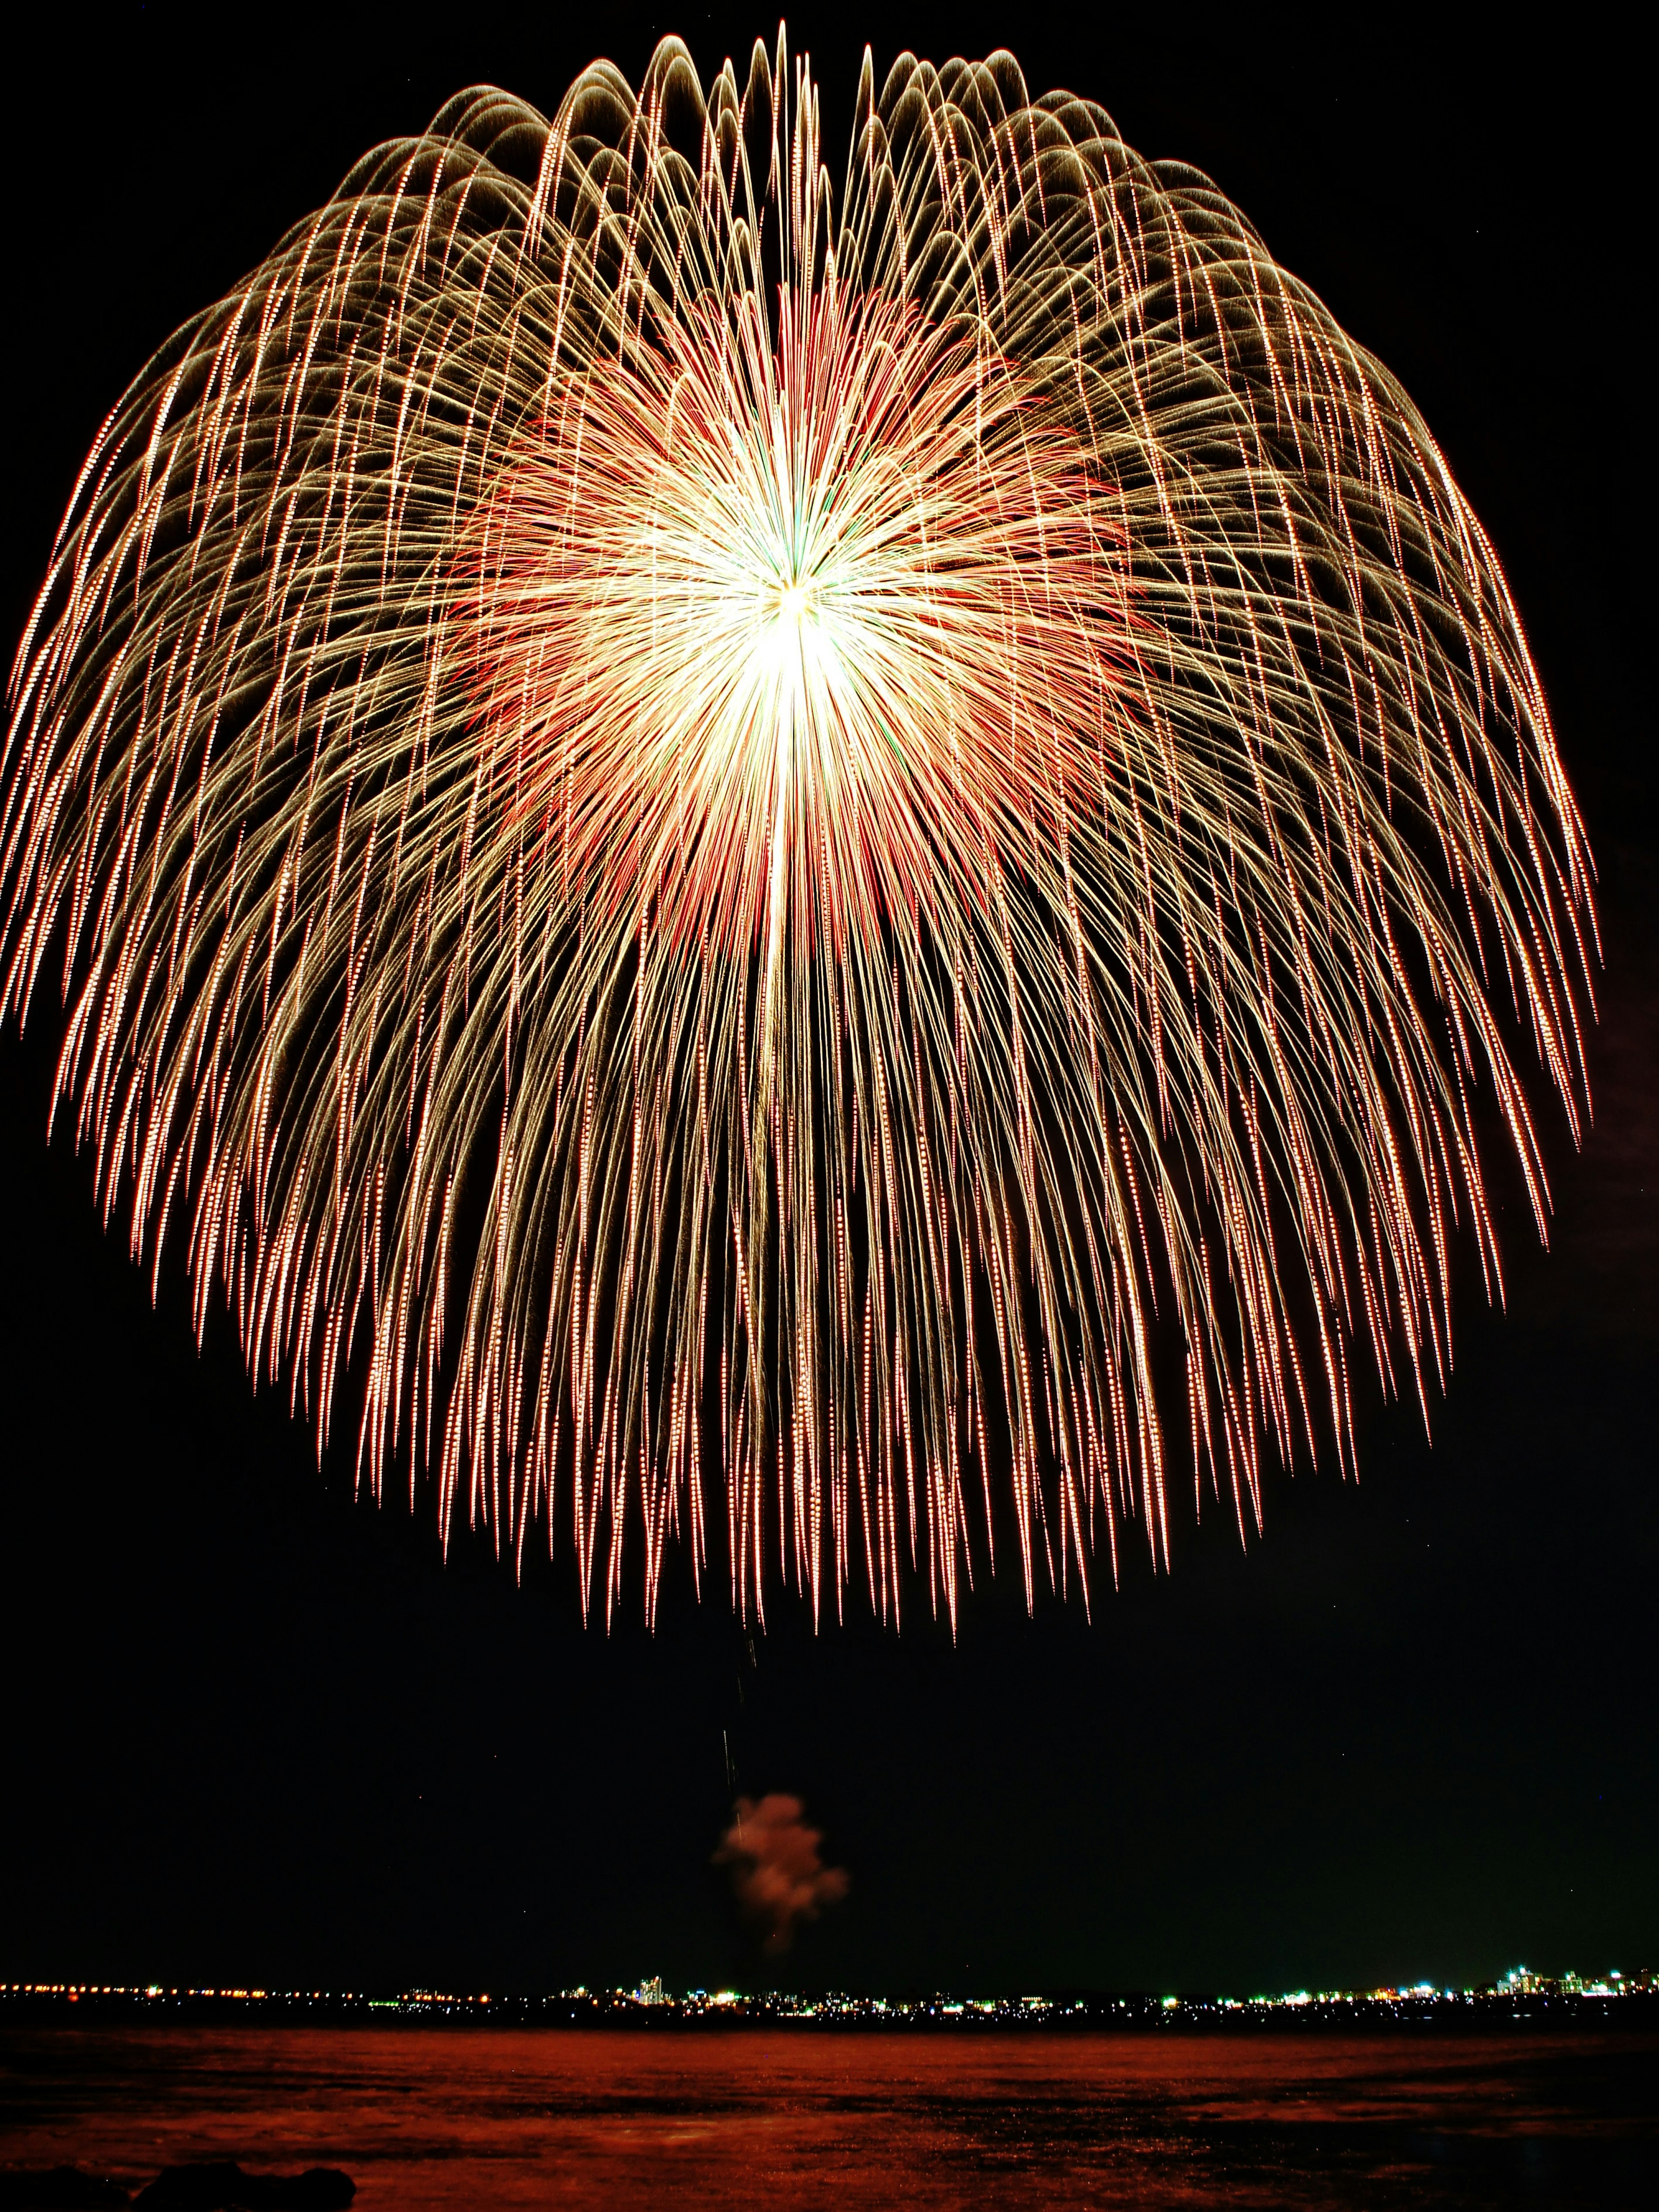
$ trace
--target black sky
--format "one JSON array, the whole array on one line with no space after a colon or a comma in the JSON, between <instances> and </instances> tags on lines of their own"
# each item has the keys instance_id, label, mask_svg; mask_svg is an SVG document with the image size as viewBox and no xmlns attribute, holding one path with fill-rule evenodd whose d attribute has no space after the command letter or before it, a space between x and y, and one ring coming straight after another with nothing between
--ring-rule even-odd
<instances>
[{"instance_id":1,"label":"black sky","mask_svg":"<svg viewBox=\"0 0 1659 2212\"><path fill-rule=\"evenodd\" d=\"M781 1967L801 1984L1278 1988L1659 1960L1659 1668L1656 1668L1659 902L1653 820L1650 244L1637 176L1645 70L1609 17L1574 10L1551 42L1485 44L1448 30L1446 11L1288 21L1161 9L1090 18L1008 11L811 9L791 17L823 82L826 136L848 112L860 53L1016 47L1034 89L1060 82L1104 102L1133 145L1203 167L1415 397L1499 549L1529 628L1602 877L1603 1021L1590 1050L1597 1123L1581 1158L1555 1112L1545 1122L1559 1213L1547 1259L1510 1203L1507 1318L1462 1285L1456 1372L1428 1448L1414 1408L1370 1407L1357 1488L1324 1473L1269 1484L1267 1539L1243 1555L1228 1514L1182 1516L1170 1579L1130 1556L1121 1592L1026 1619L1012 1583L970 1601L957 1639L919 1617L896 1639L853 1620L819 1636L781 1595L752 1661L718 1599L697 1612L676 1584L659 1632L581 1630L571 1581L550 1573L523 1590L480 1549L440 1562L431 1513L354 1505L347 1453L315 1469L308 1435L249 1386L222 1319L198 1357L176 1276L155 1309L66 1140L43 1144L55 1009L0 1042L0 1649L5 1717L0 1785L0 1977L533 1989L660 1973L678 1987L756 1971L710 1858L736 1788L799 1794L854 1887ZM102 414L167 331L232 283L378 139L419 128L458 87L493 79L550 112L576 68L603 50L636 77L657 31L681 30L707 74L773 19L722 11L452 9L451 19L151 7L48 16L9 103L3 604L9 654L65 498Z\"/></svg>"}]
</instances>

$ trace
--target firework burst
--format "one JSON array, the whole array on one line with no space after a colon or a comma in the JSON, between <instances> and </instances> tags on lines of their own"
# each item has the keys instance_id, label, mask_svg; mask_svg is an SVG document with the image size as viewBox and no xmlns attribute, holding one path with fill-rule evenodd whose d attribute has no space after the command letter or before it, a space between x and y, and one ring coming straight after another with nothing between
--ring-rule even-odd
<instances>
[{"instance_id":1,"label":"firework burst","mask_svg":"<svg viewBox=\"0 0 1659 2212\"><path fill-rule=\"evenodd\" d=\"M817 92L782 45L705 88L672 40L636 93L605 64L580 78L551 123L496 91L462 96L420 138L379 149L234 293L177 334L112 411L81 474L13 673L0 830L4 1004L22 1018L49 974L68 1006L57 1087L151 1268L182 1246L199 1328L222 1285L256 1377L284 1378L323 1443L349 1401L364 1482L433 1470L446 1534L459 1512L514 1552L569 1530L585 1601L611 1611L635 1546L651 1610L671 1538L754 1610L773 1567L837 1609L852 1579L892 1619L912 1569L949 1613L1006 1508L1025 1583L1082 1584L1134 1518L1161 1559L1177 1479L1259 1525L1265 1459L1352 1450L1355 1365L1425 1392L1448 1367L1450 1241L1461 1224L1499 1282L1476 1132L1502 1130L1544 1230L1541 1152L1504 1032L1526 1036L1576 1134L1586 1098L1577 1013L1594 948L1589 855L1519 622L1494 553L1411 403L1200 175L1135 156L1098 106L1059 94L1031 101L1011 58L864 72L840 194L819 162Z\"/></svg>"}]
</instances>

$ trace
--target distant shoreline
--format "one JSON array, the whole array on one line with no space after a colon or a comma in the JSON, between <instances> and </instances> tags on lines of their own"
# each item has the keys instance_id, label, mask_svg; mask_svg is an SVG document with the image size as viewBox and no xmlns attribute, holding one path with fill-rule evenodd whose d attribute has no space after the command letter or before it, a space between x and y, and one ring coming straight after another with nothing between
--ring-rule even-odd
<instances>
[{"instance_id":1,"label":"distant shoreline","mask_svg":"<svg viewBox=\"0 0 1659 2212\"><path fill-rule=\"evenodd\" d=\"M645 2002L623 1991L524 1996L454 1996L421 1992L392 1994L132 1990L65 1985L61 1989L0 1989L0 2027L336 2027L354 2029L434 2027L483 2030L586 2030L702 2033L732 2031L1000 2034L1253 2033L1441 2028L1492 2031L1614 2027L1659 2031L1659 1991L1416 1995L1328 1995L1245 2000L1207 1996L1065 1992L1048 1998L965 1998L942 1992L878 2000L844 1995L763 1994Z\"/></svg>"}]
</instances>

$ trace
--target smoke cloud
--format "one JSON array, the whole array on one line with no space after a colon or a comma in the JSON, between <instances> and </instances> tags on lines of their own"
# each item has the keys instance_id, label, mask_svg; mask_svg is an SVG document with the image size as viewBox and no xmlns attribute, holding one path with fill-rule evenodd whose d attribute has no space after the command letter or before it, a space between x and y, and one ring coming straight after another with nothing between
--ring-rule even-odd
<instances>
[{"instance_id":1,"label":"smoke cloud","mask_svg":"<svg viewBox=\"0 0 1659 2212\"><path fill-rule=\"evenodd\" d=\"M735 1894L746 1917L764 1930L764 1950L774 1954L788 1948L799 1922L811 1918L846 1895L850 1879L844 1869L823 1867L819 1854L821 1832L805 1823L802 1802L790 1794L771 1793L757 1802L740 1796L734 1806L732 1820L714 1855L714 1863L729 1866Z\"/></svg>"}]
</instances>

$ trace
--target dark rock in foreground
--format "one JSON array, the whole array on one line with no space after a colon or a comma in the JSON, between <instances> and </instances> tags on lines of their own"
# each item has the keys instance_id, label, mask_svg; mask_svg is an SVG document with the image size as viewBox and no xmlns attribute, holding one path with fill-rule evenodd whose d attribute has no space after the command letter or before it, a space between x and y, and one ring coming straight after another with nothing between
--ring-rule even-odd
<instances>
[{"instance_id":1,"label":"dark rock in foreground","mask_svg":"<svg viewBox=\"0 0 1659 2212\"><path fill-rule=\"evenodd\" d=\"M127 2206L128 2191L114 2181L65 2166L37 2172L0 2172L0 2212L103 2212L103 2208Z\"/></svg>"},{"instance_id":2,"label":"dark rock in foreground","mask_svg":"<svg viewBox=\"0 0 1659 2212\"><path fill-rule=\"evenodd\" d=\"M295 2175L249 2175L233 2161L168 2167L135 2201L152 2212L343 2212L355 2197L355 2182L339 2170L318 2166Z\"/></svg>"}]
</instances>

